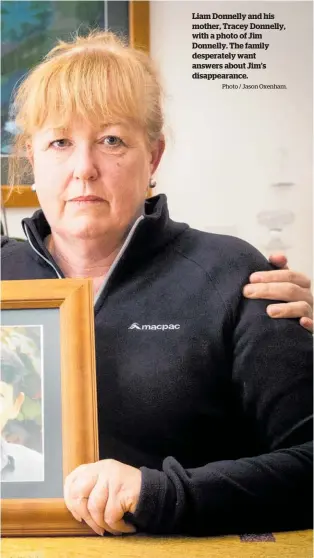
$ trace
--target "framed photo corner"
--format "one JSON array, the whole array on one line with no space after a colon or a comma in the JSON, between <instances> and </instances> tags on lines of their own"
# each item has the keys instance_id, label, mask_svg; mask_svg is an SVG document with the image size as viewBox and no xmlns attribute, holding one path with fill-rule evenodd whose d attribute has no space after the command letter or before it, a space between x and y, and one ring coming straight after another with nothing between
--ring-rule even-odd
<instances>
[{"instance_id":1,"label":"framed photo corner","mask_svg":"<svg viewBox=\"0 0 314 558\"><path fill-rule=\"evenodd\" d=\"M99 457L98 446L97 401L95 359L94 318L91 281L86 279L52 279L48 280L3 281L1 287L1 384L2 406L0 415L1 425L1 454L2 536L43 536L85 534L92 534L91 529L75 520L67 509L63 497L63 487L66 476L79 465L97 461Z\"/></svg>"}]
</instances>

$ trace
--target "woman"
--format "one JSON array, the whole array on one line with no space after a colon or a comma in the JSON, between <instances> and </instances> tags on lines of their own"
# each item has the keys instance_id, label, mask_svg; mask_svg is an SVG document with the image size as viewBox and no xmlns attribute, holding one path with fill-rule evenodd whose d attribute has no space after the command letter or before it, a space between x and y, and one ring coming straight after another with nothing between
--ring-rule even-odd
<instances>
[{"instance_id":1,"label":"woman","mask_svg":"<svg viewBox=\"0 0 314 558\"><path fill-rule=\"evenodd\" d=\"M28 243L6 242L3 249L3 279L33 279L63 277L93 277L95 297L95 318L100 462L80 466L68 476L65 485L65 502L77 521L85 520L97 533L128 533L139 529L147 532L207 534L272 529L296 529L310 526L309 484L311 477L311 432L312 388L311 335L294 320L273 320L266 314L267 302L242 297L242 290L252 272L268 272L261 280L287 281L286 270L274 272L263 256L250 245L236 238L199 232L169 219L165 195L144 200L165 148L160 84L153 63L143 54L125 46L111 33L95 33L86 38L77 38L71 43L59 43L19 86L15 101L16 121L21 133L17 140L17 150L27 149L41 209L22 223ZM307 305L310 301L307 279L297 274L296 292L304 294ZM282 300L286 299L285 284L281 284ZM288 308L296 318L298 307Z\"/></svg>"}]
</instances>

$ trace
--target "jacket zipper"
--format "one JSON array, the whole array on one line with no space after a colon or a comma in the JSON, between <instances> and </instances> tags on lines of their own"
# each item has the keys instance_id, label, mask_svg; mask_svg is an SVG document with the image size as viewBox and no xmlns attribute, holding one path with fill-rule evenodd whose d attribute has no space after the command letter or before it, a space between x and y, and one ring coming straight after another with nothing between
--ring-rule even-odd
<instances>
[{"instance_id":1,"label":"jacket zipper","mask_svg":"<svg viewBox=\"0 0 314 558\"><path fill-rule=\"evenodd\" d=\"M49 260L35 248L30 239L26 226L23 226L23 229L29 243L31 247L39 257L45 261L49 266L53 268L58 278L61 279L63 278L50 260Z\"/></svg>"},{"instance_id":2,"label":"jacket zipper","mask_svg":"<svg viewBox=\"0 0 314 558\"><path fill-rule=\"evenodd\" d=\"M108 282L113 273L122 257L130 243L135 231L139 224L144 218L142 214L135 222L130 231L120 251L116 257L107 274L102 285L99 290L94 299L94 306L95 306L100 297L103 293Z\"/></svg>"}]
</instances>

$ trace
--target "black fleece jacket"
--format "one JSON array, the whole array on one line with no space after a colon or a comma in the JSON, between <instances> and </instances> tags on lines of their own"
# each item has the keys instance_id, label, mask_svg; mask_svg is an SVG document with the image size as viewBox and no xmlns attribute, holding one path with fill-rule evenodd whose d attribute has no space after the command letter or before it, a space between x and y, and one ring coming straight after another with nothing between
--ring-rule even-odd
<instances>
[{"instance_id":1,"label":"black fleece jacket","mask_svg":"<svg viewBox=\"0 0 314 558\"><path fill-rule=\"evenodd\" d=\"M267 301L243 299L242 289L252 271L272 269L265 258L251 245L234 237L204 233L169 219L166 196L160 195L146 201L144 216L134 225L95 302L95 322L100 458L112 458L142 469L142 488L136 514L127 516L140 530L152 533L175 533L201 535L312 528L312 336L294 320L273 320L266 315ZM4 238L2 252L2 280L55 278L63 275L42 242L50 230L42 212L38 210L32 218L23 221L28 243Z\"/></svg>"}]
</instances>

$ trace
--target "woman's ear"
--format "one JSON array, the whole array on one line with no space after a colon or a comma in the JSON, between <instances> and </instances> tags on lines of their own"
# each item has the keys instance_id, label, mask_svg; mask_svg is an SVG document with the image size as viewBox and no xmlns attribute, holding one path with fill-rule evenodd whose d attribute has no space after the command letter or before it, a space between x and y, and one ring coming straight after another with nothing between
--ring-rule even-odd
<instances>
[{"instance_id":1,"label":"woman's ear","mask_svg":"<svg viewBox=\"0 0 314 558\"><path fill-rule=\"evenodd\" d=\"M156 172L165 149L165 140L164 135L161 135L161 136L154 144L151 150L151 160L150 165L151 175L152 175Z\"/></svg>"}]
</instances>

